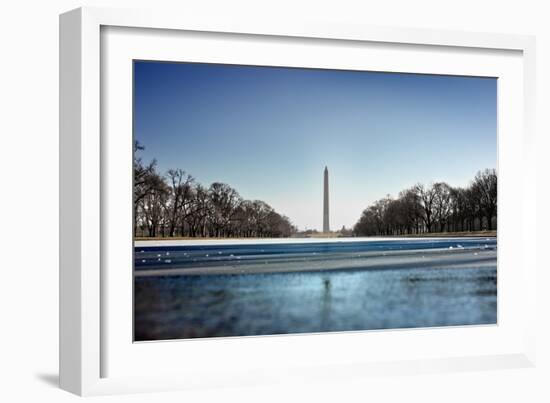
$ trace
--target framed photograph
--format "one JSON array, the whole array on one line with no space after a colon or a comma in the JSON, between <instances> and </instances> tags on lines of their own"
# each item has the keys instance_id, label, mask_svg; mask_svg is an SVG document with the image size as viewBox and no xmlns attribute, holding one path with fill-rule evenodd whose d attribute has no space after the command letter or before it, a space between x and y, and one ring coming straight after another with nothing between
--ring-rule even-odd
<instances>
[{"instance_id":1,"label":"framed photograph","mask_svg":"<svg viewBox=\"0 0 550 403\"><path fill-rule=\"evenodd\" d=\"M82 395L235 385L353 376L524 367L534 364L534 296L536 267L527 234L534 230L534 210L525 189L531 186L534 70L534 39L528 36L380 28L312 22L297 24L262 21L214 21L140 11L87 8L64 13L60 19L60 202L60 383L63 388Z\"/></svg>"}]
</instances>

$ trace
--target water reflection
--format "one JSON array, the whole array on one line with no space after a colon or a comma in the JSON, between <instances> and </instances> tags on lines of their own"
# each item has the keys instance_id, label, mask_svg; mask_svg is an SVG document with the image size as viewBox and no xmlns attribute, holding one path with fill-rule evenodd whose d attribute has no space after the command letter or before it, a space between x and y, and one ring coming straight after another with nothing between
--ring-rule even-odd
<instances>
[{"instance_id":1,"label":"water reflection","mask_svg":"<svg viewBox=\"0 0 550 403\"><path fill-rule=\"evenodd\" d=\"M331 299L331 282L328 276L323 279L324 290L323 295L321 303L322 309L321 319L321 323L320 327L323 331L327 331L330 321Z\"/></svg>"},{"instance_id":2,"label":"water reflection","mask_svg":"<svg viewBox=\"0 0 550 403\"><path fill-rule=\"evenodd\" d=\"M334 331L479 324L496 323L497 300L496 260L493 265L456 268L411 268L395 270L342 270L323 272L272 273L255 274L135 277L135 340L156 340L182 338L256 335Z\"/></svg>"}]
</instances>

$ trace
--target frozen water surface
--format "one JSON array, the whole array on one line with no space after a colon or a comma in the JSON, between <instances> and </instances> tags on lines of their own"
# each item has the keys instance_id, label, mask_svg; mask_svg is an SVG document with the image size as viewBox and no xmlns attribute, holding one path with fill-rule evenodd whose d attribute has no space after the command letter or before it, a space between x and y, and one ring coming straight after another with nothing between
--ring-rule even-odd
<instances>
[{"instance_id":1,"label":"frozen water surface","mask_svg":"<svg viewBox=\"0 0 550 403\"><path fill-rule=\"evenodd\" d=\"M280 334L460 325L495 324L497 314L496 238L445 239L354 242L324 242L310 243L139 247L135 249L135 341L187 338Z\"/></svg>"}]
</instances>

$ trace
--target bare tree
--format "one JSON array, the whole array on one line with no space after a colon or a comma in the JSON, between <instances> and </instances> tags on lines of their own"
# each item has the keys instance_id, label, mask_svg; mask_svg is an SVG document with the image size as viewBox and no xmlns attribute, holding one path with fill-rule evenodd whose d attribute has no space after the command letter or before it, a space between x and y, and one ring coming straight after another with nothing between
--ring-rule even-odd
<instances>
[{"instance_id":1,"label":"bare tree","mask_svg":"<svg viewBox=\"0 0 550 403\"><path fill-rule=\"evenodd\" d=\"M221 237L244 236L289 236L297 230L287 217L277 212L265 202L259 200L251 201L242 200L238 192L229 185L218 182L213 183L208 189L197 183L193 177L181 169L169 169L164 178L157 172L155 159L146 165L137 154L145 148L135 141L134 148L134 221L135 235L155 237L160 236L180 236L203 237L210 236Z\"/></svg>"},{"instance_id":2,"label":"bare tree","mask_svg":"<svg viewBox=\"0 0 550 403\"><path fill-rule=\"evenodd\" d=\"M212 214L212 210L208 190L199 184L192 189L192 197L191 202L189 205L187 218L189 225L189 234L191 237L202 236L202 237L206 236L206 230L208 217Z\"/></svg>"},{"instance_id":3,"label":"bare tree","mask_svg":"<svg viewBox=\"0 0 550 403\"><path fill-rule=\"evenodd\" d=\"M149 237L154 237L158 236L160 231L160 235L164 235L164 232L166 221L167 202L169 193L165 184L164 186L156 188L145 195L140 201L143 220L143 222L147 229Z\"/></svg>"},{"instance_id":4,"label":"bare tree","mask_svg":"<svg viewBox=\"0 0 550 403\"><path fill-rule=\"evenodd\" d=\"M154 194L165 190L165 184L163 179L156 171L156 160L153 159L150 163L144 164L141 158L136 155L145 148L136 141L134 145L133 174L134 178L133 194L134 212L134 234L137 234L138 226L146 226L146 218L139 213L145 213L145 206L151 206L151 200L154 199ZM144 200L149 197L150 200Z\"/></svg>"},{"instance_id":5,"label":"bare tree","mask_svg":"<svg viewBox=\"0 0 550 403\"><path fill-rule=\"evenodd\" d=\"M250 222L253 229L255 236L261 237L265 236L266 232L269 227L268 219L273 210L268 204L259 200L255 200L250 203Z\"/></svg>"},{"instance_id":6,"label":"bare tree","mask_svg":"<svg viewBox=\"0 0 550 403\"><path fill-rule=\"evenodd\" d=\"M181 234L183 237L185 222L188 214L189 204L191 203L192 187L194 180L194 178L181 169L170 169L167 174L170 185L170 193L171 193L169 217L169 236L174 236L178 224L181 228Z\"/></svg>"},{"instance_id":7,"label":"bare tree","mask_svg":"<svg viewBox=\"0 0 550 403\"><path fill-rule=\"evenodd\" d=\"M488 229L492 230L492 220L496 213L497 207L497 177L495 169L486 169L477 173L474 179L473 186L479 198L480 206L480 211L482 211L486 219Z\"/></svg>"},{"instance_id":8,"label":"bare tree","mask_svg":"<svg viewBox=\"0 0 550 403\"><path fill-rule=\"evenodd\" d=\"M230 224L236 211L242 200L238 192L227 184L216 182L210 186L209 191L210 200L212 204L212 209L210 219L210 223L213 231L213 235L217 237L227 235L226 231Z\"/></svg>"},{"instance_id":9,"label":"bare tree","mask_svg":"<svg viewBox=\"0 0 550 403\"><path fill-rule=\"evenodd\" d=\"M433 203L434 221L438 223L440 232L444 231L447 225L448 220L452 212L451 193L451 189L449 185L443 182L438 182L440 183L435 183L432 187L434 196Z\"/></svg>"},{"instance_id":10,"label":"bare tree","mask_svg":"<svg viewBox=\"0 0 550 403\"><path fill-rule=\"evenodd\" d=\"M354 235L400 235L404 234L439 231L471 231L484 229L484 218L487 223L488 229L492 229L492 221L497 213L497 176L495 170L488 169L479 172L467 188L454 188L443 182L437 182L427 187L422 184L418 184L413 187L400 192L396 200L389 196L374 202L363 211L353 230Z\"/></svg>"},{"instance_id":11,"label":"bare tree","mask_svg":"<svg viewBox=\"0 0 550 403\"><path fill-rule=\"evenodd\" d=\"M420 204L422 212L421 217L426 227L427 232L432 232L432 228L434 212L434 204L436 195L435 191L434 186L426 187L422 184L417 184L414 188L418 197Z\"/></svg>"},{"instance_id":12,"label":"bare tree","mask_svg":"<svg viewBox=\"0 0 550 403\"><path fill-rule=\"evenodd\" d=\"M419 233L422 216L422 208L419 196L413 187L400 192L399 197L403 211L403 214L406 218L407 225L409 233Z\"/></svg>"},{"instance_id":13,"label":"bare tree","mask_svg":"<svg viewBox=\"0 0 550 403\"><path fill-rule=\"evenodd\" d=\"M133 163L134 179L134 205L137 205L143 197L145 197L148 193L156 188L160 185L161 179L156 172L156 166L157 162L153 159L149 164L144 164L141 158L137 157L137 153L145 148L137 141L134 144L134 159Z\"/></svg>"}]
</instances>

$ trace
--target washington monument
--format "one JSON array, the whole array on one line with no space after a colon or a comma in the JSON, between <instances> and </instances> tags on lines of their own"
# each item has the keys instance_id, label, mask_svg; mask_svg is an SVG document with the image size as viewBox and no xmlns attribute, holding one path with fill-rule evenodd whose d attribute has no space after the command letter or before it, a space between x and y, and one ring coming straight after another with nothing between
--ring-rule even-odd
<instances>
[{"instance_id":1,"label":"washington monument","mask_svg":"<svg viewBox=\"0 0 550 403\"><path fill-rule=\"evenodd\" d=\"M329 184L328 173L328 169L325 165L324 174L324 192L323 215L323 232L326 233L330 232L329 217Z\"/></svg>"}]
</instances>

